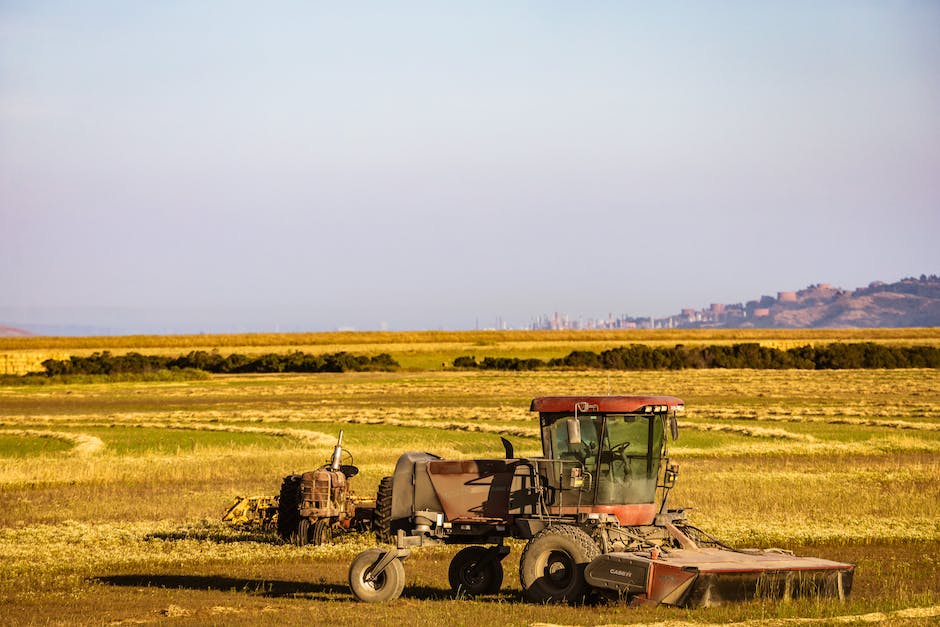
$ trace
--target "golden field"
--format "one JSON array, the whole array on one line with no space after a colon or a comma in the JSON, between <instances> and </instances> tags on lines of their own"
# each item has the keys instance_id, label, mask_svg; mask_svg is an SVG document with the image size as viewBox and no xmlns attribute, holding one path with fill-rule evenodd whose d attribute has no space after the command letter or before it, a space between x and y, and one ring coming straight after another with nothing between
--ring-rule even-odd
<instances>
[{"instance_id":1,"label":"golden field","mask_svg":"<svg viewBox=\"0 0 940 627\"><path fill-rule=\"evenodd\" d=\"M326 624L593 624L842 623L857 620L923 625L940 620L940 372L935 370L576 372L495 373L440 370L442 356L474 349L488 355L523 347L536 353L569 352L575 339L553 335L559 345L543 346L541 337L390 334L379 338L271 338L276 344L251 344L257 337L207 338L187 349L278 352L284 347L345 346L355 353L374 354L398 346L398 359L413 347L422 357L399 373L213 376L205 380L0 387L0 603L5 623ZM859 564L852 598L846 602L761 602L691 611L660 608L533 606L522 602L514 561L522 548L516 543L506 563L506 583L500 596L478 600L453 599L447 583L447 563L455 548L420 549L405 564L408 582L403 598L386 606L355 603L344 582L352 556L374 544L371 536L351 534L326 547L292 547L264 533L231 530L217 521L237 494L276 494L283 475L323 464L340 428L361 472L355 480L358 493L369 496L403 450L425 450L448 457L502 456L499 433L513 441L521 455L540 451L529 400L543 394L670 393L686 400L680 438L669 450L682 469L671 504L690 507L692 522L723 539L742 546L775 546ZM165 338L98 338L86 346L33 339L34 347L0 341L0 352L126 350L183 352L182 343L157 347ZM824 338L936 344L937 330L904 330ZM790 332L757 338L699 337L701 341L811 342L820 338ZM627 342L621 337L590 336L583 341L611 347ZM643 343L694 341L665 334L644 336ZM419 370L420 360L436 359L436 370Z\"/></svg>"},{"instance_id":2,"label":"golden field","mask_svg":"<svg viewBox=\"0 0 940 627\"><path fill-rule=\"evenodd\" d=\"M819 330L757 329L693 330L500 331L343 332L321 333L94 337L48 337L0 338L0 375L42 371L41 362L47 359L65 359L71 355L85 356L107 350L115 354L131 352L175 356L198 350L251 355L270 352L281 353L300 351L315 354L346 352L370 355L389 353L407 370L440 370L460 355L549 359L563 356L575 350L599 351L635 343L657 346L720 344L751 342L782 349L809 344L826 344L836 342L875 341L888 344L940 346L940 328L913 328L909 329L823 329Z\"/></svg>"}]
</instances>

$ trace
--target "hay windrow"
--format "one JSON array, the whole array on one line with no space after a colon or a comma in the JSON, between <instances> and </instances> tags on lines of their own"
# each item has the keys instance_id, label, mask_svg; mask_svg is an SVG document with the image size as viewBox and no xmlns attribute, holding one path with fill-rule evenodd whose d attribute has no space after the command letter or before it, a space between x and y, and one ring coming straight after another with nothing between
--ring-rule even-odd
<instances>
[{"instance_id":1,"label":"hay windrow","mask_svg":"<svg viewBox=\"0 0 940 627\"><path fill-rule=\"evenodd\" d=\"M28 437L53 438L66 441L73 444L73 448L70 451L71 454L82 457L94 455L100 452L105 448L105 444L101 439L91 435L86 434L43 430L31 429L4 429L0 434Z\"/></svg>"},{"instance_id":2,"label":"hay windrow","mask_svg":"<svg viewBox=\"0 0 940 627\"><path fill-rule=\"evenodd\" d=\"M741 435L753 438L763 438L783 440L791 440L801 442L817 442L816 438L810 435L804 434L794 433L781 429L771 429L730 424L706 423L701 423L693 422L685 425L686 429L705 431L727 432Z\"/></svg>"}]
</instances>

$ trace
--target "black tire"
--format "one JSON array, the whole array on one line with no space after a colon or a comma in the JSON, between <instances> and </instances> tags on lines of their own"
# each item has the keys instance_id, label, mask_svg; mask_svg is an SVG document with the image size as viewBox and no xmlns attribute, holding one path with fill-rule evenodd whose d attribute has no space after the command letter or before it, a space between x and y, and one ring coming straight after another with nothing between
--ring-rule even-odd
<instances>
[{"instance_id":1,"label":"black tire","mask_svg":"<svg viewBox=\"0 0 940 627\"><path fill-rule=\"evenodd\" d=\"M376 539L379 543L392 543L391 524L392 494L393 477L383 477L380 481L377 493L375 510L373 516L373 523Z\"/></svg>"},{"instance_id":2,"label":"black tire","mask_svg":"<svg viewBox=\"0 0 940 627\"><path fill-rule=\"evenodd\" d=\"M373 548L360 553L349 566L348 581L353 594L360 601L374 603L391 601L397 599L401 594L404 588L405 578L404 568L400 559L394 559L382 573L372 581L367 580L372 569L386 552L381 549Z\"/></svg>"},{"instance_id":3,"label":"black tire","mask_svg":"<svg viewBox=\"0 0 940 627\"><path fill-rule=\"evenodd\" d=\"M299 519L296 529L290 538L291 543L297 546L304 546L311 540L311 527L310 520L305 517Z\"/></svg>"},{"instance_id":4,"label":"black tire","mask_svg":"<svg viewBox=\"0 0 940 627\"><path fill-rule=\"evenodd\" d=\"M534 536L525 546L520 561L520 582L527 600L536 603L575 603L583 600L589 587L584 578L584 567L601 553L599 548L589 535L577 527L569 525L554 525L546 528Z\"/></svg>"},{"instance_id":5,"label":"black tire","mask_svg":"<svg viewBox=\"0 0 940 627\"><path fill-rule=\"evenodd\" d=\"M469 546L460 550L451 561L448 572L449 583L455 594L460 595L475 596L498 593L501 587L504 574L502 564L499 559L492 559L475 574L474 571L479 563L489 552L486 548L479 546Z\"/></svg>"},{"instance_id":6,"label":"black tire","mask_svg":"<svg viewBox=\"0 0 940 627\"><path fill-rule=\"evenodd\" d=\"M300 519L299 511L301 475L289 475L283 480L278 501L277 534L283 541L291 541L296 532Z\"/></svg>"},{"instance_id":7,"label":"black tire","mask_svg":"<svg viewBox=\"0 0 940 627\"><path fill-rule=\"evenodd\" d=\"M332 529L330 520L326 518L323 518L318 520L313 526L312 532L309 536L309 540L313 545L318 546L325 544L329 544L332 540Z\"/></svg>"}]
</instances>

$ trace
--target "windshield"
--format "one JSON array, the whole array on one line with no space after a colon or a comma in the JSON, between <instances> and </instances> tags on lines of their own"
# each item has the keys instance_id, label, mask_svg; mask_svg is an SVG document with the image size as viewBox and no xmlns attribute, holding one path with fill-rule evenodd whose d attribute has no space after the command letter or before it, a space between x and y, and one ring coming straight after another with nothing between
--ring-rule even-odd
<instances>
[{"instance_id":1,"label":"windshield","mask_svg":"<svg viewBox=\"0 0 940 627\"><path fill-rule=\"evenodd\" d=\"M572 416L555 420L549 428L551 449L544 452L552 458L581 463L594 479L592 495L584 495L598 505L611 505L654 502L664 438L662 421L658 415L648 414L603 415L582 415L577 418L577 428L573 424L575 420Z\"/></svg>"},{"instance_id":2,"label":"windshield","mask_svg":"<svg viewBox=\"0 0 940 627\"><path fill-rule=\"evenodd\" d=\"M663 428L660 416L648 415L608 415L605 435L596 473L597 481L597 500L598 504L647 503L654 501L663 443Z\"/></svg>"}]
</instances>

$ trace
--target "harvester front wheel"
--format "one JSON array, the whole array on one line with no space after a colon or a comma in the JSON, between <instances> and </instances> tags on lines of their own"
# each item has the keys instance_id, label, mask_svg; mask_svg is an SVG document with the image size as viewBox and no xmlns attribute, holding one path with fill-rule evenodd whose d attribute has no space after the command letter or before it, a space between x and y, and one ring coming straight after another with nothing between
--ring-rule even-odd
<instances>
[{"instance_id":1,"label":"harvester front wheel","mask_svg":"<svg viewBox=\"0 0 940 627\"><path fill-rule=\"evenodd\" d=\"M404 568L400 559L395 559L377 576L372 575L373 570L386 552L380 549L369 549L359 554L351 564L348 575L349 585L355 597L360 601L373 603L390 601L398 598L404 589L405 577Z\"/></svg>"},{"instance_id":2,"label":"harvester front wheel","mask_svg":"<svg viewBox=\"0 0 940 627\"><path fill-rule=\"evenodd\" d=\"M546 528L534 536L525 546L520 561L520 580L527 600L536 603L574 603L584 599L588 587L584 575L585 566L600 554L599 548L589 535L579 528L569 525L553 525Z\"/></svg>"},{"instance_id":3,"label":"harvester front wheel","mask_svg":"<svg viewBox=\"0 0 940 627\"><path fill-rule=\"evenodd\" d=\"M481 564L491 551L481 546L469 546L460 550L451 561L448 572L450 586L455 593L473 596L498 593L501 587L504 574L502 565L498 558L494 558L487 562Z\"/></svg>"}]
</instances>

